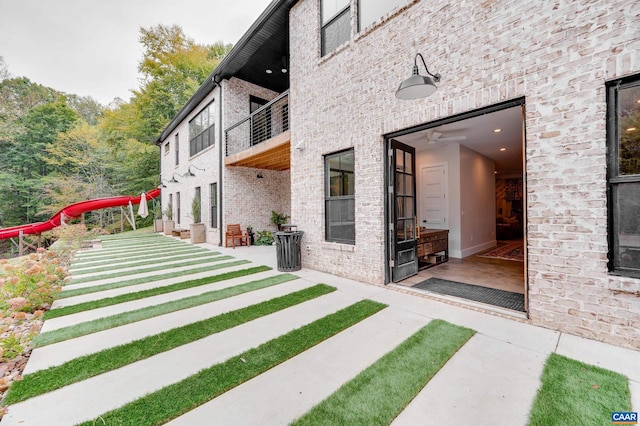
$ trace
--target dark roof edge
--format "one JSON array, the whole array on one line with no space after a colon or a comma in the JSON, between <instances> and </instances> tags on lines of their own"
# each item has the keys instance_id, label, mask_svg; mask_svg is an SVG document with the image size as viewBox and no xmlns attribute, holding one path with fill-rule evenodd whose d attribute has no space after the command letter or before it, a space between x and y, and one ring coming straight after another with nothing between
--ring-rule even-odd
<instances>
[{"instance_id":1,"label":"dark roof edge","mask_svg":"<svg viewBox=\"0 0 640 426\"><path fill-rule=\"evenodd\" d=\"M220 77L238 54L249 42L255 34L281 6L288 3L291 5L297 1L285 0L273 0L223 59L175 116L156 139L155 144L159 146L175 129L202 101L222 79Z\"/></svg>"}]
</instances>

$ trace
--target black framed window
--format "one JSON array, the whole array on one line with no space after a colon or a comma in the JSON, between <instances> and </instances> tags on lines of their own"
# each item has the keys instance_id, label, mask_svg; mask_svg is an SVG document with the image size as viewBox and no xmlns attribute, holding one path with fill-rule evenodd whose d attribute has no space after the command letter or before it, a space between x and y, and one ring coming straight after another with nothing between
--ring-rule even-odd
<instances>
[{"instance_id":1,"label":"black framed window","mask_svg":"<svg viewBox=\"0 0 640 426\"><path fill-rule=\"evenodd\" d=\"M355 244L355 192L354 151L352 149L325 156L325 241L330 241L351 244Z\"/></svg>"},{"instance_id":2,"label":"black framed window","mask_svg":"<svg viewBox=\"0 0 640 426\"><path fill-rule=\"evenodd\" d=\"M218 199L217 188L217 183L210 183L210 202L211 216L210 214L211 220L211 226L214 230L218 228L217 212L218 204L217 197Z\"/></svg>"},{"instance_id":3,"label":"black framed window","mask_svg":"<svg viewBox=\"0 0 640 426\"><path fill-rule=\"evenodd\" d=\"M190 151L190 157L209 147L215 145L215 113L214 102L211 102L192 119L189 123Z\"/></svg>"},{"instance_id":4,"label":"black framed window","mask_svg":"<svg viewBox=\"0 0 640 426\"><path fill-rule=\"evenodd\" d=\"M164 145L164 153L165 155L169 153L170 151L170 143L168 142L167 141Z\"/></svg>"},{"instance_id":5,"label":"black framed window","mask_svg":"<svg viewBox=\"0 0 640 426\"><path fill-rule=\"evenodd\" d=\"M609 255L609 269L613 274L640 278L640 74L607 83L607 121L608 169L607 173L608 195Z\"/></svg>"},{"instance_id":6,"label":"black framed window","mask_svg":"<svg viewBox=\"0 0 640 426\"><path fill-rule=\"evenodd\" d=\"M175 159L175 165L178 165L179 163L179 134L176 134L174 137L174 141Z\"/></svg>"},{"instance_id":7,"label":"black framed window","mask_svg":"<svg viewBox=\"0 0 640 426\"><path fill-rule=\"evenodd\" d=\"M179 224L180 224L181 212L181 199L180 192L176 192L176 223Z\"/></svg>"},{"instance_id":8,"label":"black framed window","mask_svg":"<svg viewBox=\"0 0 640 426\"><path fill-rule=\"evenodd\" d=\"M407 3L407 0L359 0L358 5L358 21L359 31L365 29L380 18L388 13L392 10L401 5Z\"/></svg>"},{"instance_id":9,"label":"black framed window","mask_svg":"<svg viewBox=\"0 0 640 426\"><path fill-rule=\"evenodd\" d=\"M334 51L338 47L350 39L351 31L350 0L321 0L321 14L322 18L321 35L321 55L323 56Z\"/></svg>"},{"instance_id":10,"label":"black framed window","mask_svg":"<svg viewBox=\"0 0 640 426\"><path fill-rule=\"evenodd\" d=\"M202 203L201 196L201 188L196 186L195 191L193 204L197 203L198 209L194 209L193 214L194 212L194 217L192 218L194 223L200 223L201 221L202 214L200 213L202 212L201 207Z\"/></svg>"}]
</instances>

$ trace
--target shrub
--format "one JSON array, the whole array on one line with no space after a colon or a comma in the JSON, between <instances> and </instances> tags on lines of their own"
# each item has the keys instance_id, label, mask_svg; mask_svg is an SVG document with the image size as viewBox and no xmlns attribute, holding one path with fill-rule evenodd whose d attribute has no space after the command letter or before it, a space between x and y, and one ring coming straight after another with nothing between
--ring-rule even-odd
<instances>
[{"instance_id":1,"label":"shrub","mask_svg":"<svg viewBox=\"0 0 640 426\"><path fill-rule=\"evenodd\" d=\"M254 245L270 245L274 242L274 238L272 232L268 230L263 230L265 231L257 231L257 237L255 240Z\"/></svg>"},{"instance_id":2,"label":"shrub","mask_svg":"<svg viewBox=\"0 0 640 426\"><path fill-rule=\"evenodd\" d=\"M61 264L60 259L56 257L54 252L39 248L37 252L23 257L18 265L4 263L4 277L0 279L0 310L7 314L14 312L33 312L37 310L45 310L50 307L56 293L61 290L60 284L67 275L67 268Z\"/></svg>"}]
</instances>

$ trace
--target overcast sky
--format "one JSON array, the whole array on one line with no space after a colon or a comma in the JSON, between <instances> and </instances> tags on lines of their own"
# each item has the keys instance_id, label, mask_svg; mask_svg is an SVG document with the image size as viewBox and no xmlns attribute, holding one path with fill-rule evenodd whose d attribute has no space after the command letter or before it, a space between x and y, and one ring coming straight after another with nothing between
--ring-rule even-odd
<instances>
[{"instance_id":1,"label":"overcast sky","mask_svg":"<svg viewBox=\"0 0 640 426\"><path fill-rule=\"evenodd\" d=\"M24 76L35 82L63 92L92 97L105 105L117 97L129 100L131 90L138 87L137 65L142 56L142 48L138 41L140 26L149 27L157 24L180 25L186 35L201 44L211 44L217 41L235 44L272 0L43 0L0 0L0 53L12 77Z\"/></svg>"}]
</instances>

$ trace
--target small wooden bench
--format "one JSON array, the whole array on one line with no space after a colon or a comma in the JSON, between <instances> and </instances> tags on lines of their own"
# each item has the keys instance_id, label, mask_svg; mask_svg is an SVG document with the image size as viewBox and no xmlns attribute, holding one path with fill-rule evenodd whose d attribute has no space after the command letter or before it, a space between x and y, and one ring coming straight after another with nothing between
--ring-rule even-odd
<instances>
[{"instance_id":1,"label":"small wooden bench","mask_svg":"<svg viewBox=\"0 0 640 426\"><path fill-rule=\"evenodd\" d=\"M186 239L190 238L190 230L188 229L173 229L172 232L172 236L177 237L178 237L181 239Z\"/></svg>"}]
</instances>

